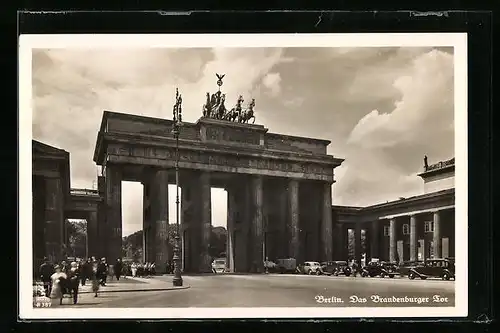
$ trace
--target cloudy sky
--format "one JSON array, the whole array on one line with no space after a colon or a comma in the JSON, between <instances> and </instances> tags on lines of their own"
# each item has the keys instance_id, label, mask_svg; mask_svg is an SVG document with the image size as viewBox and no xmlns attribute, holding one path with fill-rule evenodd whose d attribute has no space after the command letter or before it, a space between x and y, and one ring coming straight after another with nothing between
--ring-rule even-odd
<instances>
[{"instance_id":1,"label":"cloudy sky","mask_svg":"<svg viewBox=\"0 0 500 333\"><path fill-rule=\"evenodd\" d=\"M407 48L275 48L215 49L133 49L125 50L67 49L33 50L33 138L70 152L72 187L91 188L96 179L97 171L92 159L97 133L104 110L170 118L176 86L183 95L184 121L195 122L200 116L206 93L217 90L215 73L225 73L223 90L227 95L227 106L233 106L239 94L256 99L256 123L264 125L274 132L332 140L328 153L347 160L335 170L337 183L333 186L333 203L339 205L368 205L422 193L423 187L421 179L415 175L422 170L422 158L427 153L430 163L454 157L453 71L453 48ZM142 228L142 185L123 182L124 236ZM225 193L219 190L213 192L213 225L224 225L226 217ZM170 221L175 222L173 188L171 198Z\"/></svg>"}]
</instances>

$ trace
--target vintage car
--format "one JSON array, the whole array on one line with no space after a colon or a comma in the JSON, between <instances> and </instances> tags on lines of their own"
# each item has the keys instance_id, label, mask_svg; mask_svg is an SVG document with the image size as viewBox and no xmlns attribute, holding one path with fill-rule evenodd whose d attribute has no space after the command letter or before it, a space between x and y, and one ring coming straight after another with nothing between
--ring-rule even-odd
<instances>
[{"instance_id":1,"label":"vintage car","mask_svg":"<svg viewBox=\"0 0 500 333\"><path fill-rule=\"evenodd\" d=\"M408 278L413 280L417 277L424 280L428 278L441 278L445 280L455 279L455 265L454 260L450 259L427 259L423 265L410 268L408 274Z\"/></svg>"},{"instance_id":2,"label":"vintage car","mask_svg":"<svg viewBox=\"0 0 500 333\"><path fill-rule=\"evenodd\" d=\"M276 270L277 271L283 274L284 273L297 273L298 268L296 263L296 259L292 258L284 258L280 259L276 259Z\"/></svg>"},{"instance_id":3,"label":"vintage car","mask_svg":"<svg viewBox=\"0 0 500 333\"><path fill-rule=\"evenodd\" d=\"M423 261L404 261L400 263L398 270L401 276L407 276L411 268L418 266L422 266L424 264Z\"/></svg>"},{"instance_id":4,"label":"vintage car","mask_svg":"<svg viewBox=\"0 0 500 333\"><path fill-rule=\"evenodd\" d=\"M333 276L337 276L341 275L350 276L352 272L351 269L346 261L330 261L328 262L323 262L321 263L322 271L325 275L326 274Z\"/></svg>"},{"instance_id":5,"label":"vintage car","mask_svg":"<svg viewBox=\"0 0 500 333\"><path fill-rule=\"evenodd\" d=\"M320 275L324 272L322 272L322 268L319 262L309 261L305 261L301 268L301 272L305 274L312 275Z\"/></svg>"},{"instance_id":6,"label":"vintage car","mask_svg":"<svg viewBox=\"0 0 500 333\"><path fill-rule=\"evenodd\" d=\"M216 258L212 263L212 272L217 274L218 273L224 273L226 270L226 258Z\"/></svg>"},{"instance_id":7,"label":"vintage car","mask_svg":"<svg viewBox=\"0 0 500 333\"><path fill-rule=\"evenodd\" d=\"M361 277L374 277L378 276L383 277L388 276L391 278L399 274L397 266L395 263L383 262L370 262L361 269Z\"/></svg>"}]
</instances>

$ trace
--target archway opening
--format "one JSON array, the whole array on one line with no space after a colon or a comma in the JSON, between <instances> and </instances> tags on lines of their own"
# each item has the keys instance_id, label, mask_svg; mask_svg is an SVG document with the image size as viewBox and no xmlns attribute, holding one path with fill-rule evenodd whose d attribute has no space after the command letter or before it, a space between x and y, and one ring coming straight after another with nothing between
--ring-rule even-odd
<instances>
[{"instance_id":1,"label":"archway opening","mask_svg":"<svg viewBox=\"0 0 500 333\"><path fill-rule=\"evenodd\" d=\"M87 230L87 226L88 224L86 219L67 219L65 222L66 248L66 260L71 261L76 261L88 258L90 257L89 248Z\"/></svg>"}]
</instances>

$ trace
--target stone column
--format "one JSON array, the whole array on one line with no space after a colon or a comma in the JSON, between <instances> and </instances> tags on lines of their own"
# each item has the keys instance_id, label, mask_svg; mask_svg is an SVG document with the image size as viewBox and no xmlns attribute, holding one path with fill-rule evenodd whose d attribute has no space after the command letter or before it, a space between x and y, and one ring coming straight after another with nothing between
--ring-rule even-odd
<instances>
[{"instance_id":1,"label":"stone column","mask_svg":"<svg viewBox=\"0 0 500 333\"><path fill-rule=\"evenodd\" d=\"M88 213L87 223L87 227L88 249L87 257L96 256L99 250L98 247L99 242L98 235L98 220L97 211L93 212Z\"/></svg>"},{"instance_id":2,"label":"stone column","mask_svg":"<svg viewBox=\"0 0 500 333\"><path fill-rule=\"evenodd\" d=\"M298 180L294 179L290 179L288 185L288 205L290 229L289 254L291 258L295 258L298 262L300 259L300 236L299 213L299 184Z\"/></svg>"},{"instance_id":3,"label":"stone column","mask_svg":"<svg viewBox=\"0 0 500 333\"><path fill-rule=\"evenodd\" d=\"M227 196L227 230L226 253L226 269L230 272L234 272L234 246L233 242L234 220L234 216L235 212L234 211L236 207L235 199L234 194L234 187L230 186L226 188Z\"/></svg>"},{"instance_id":4,"label":"stone column","mask_svg":"<svg viewBox=\"0 0 500 333\"><path fill-rule=\"evenodd\" d=\"M371 234L370 248L371 256L370 260L373 258L379 258L380 254L380 241L379 243L380 235L380 228L379 230L380 225L379 220L376 220L372 222L370 235Z\"/></svg>"},{"instance_id":5,"label":"stone column","mask_svg":"<svg viewBox=\"0 0 500 333\"><path fill-rule=\"evenodd\" d=\"M211 237L212 228L211 217L211 193L210 174L207 172L202 172L200 175L199 181L201 200L201 217L200 224L201 239L200 264L199 271L203 273L211 272L211 263L212 259L209 252Z\"/></svg>"},{"instance_id":6,"label":"stone column","mask_svg":"<svg viewBox=\"0 0 500 333\"><path fill-rule=\"evenodd\" d=\"M354 243L355 241L354 248L354 258L357 264L360 265L361 263L361 254L362 250L361 243L361 226L357 223L355 224L354 233Z\"/></svg>"},{"instance_id":7,"label":"stone column","mask_svg":"<svg viewBox=\"0 0 500 333\"><path fill-rule=\"evenodd\" d=\"M327 182L323 184L323 194L322 217L322 224L321 228L322 236L322 251L323 249L322 257L324 261L333 261L333 238L332 231L333 227L332 223L332 191L331 184Z\"/></svg>"},{"instance_id":8,"label":"stone column","mask_svg":"<svg viewBox=\"0 0 500 333\"><path fill-rule=\"evenodd\" d=\"M416 261L417 259L417 234L416 219L416 215L411 215L410 218L410 261Z\"/></svg>"},{"instance_id":9,"label":"stone column","mask_svg":"<svg viewBox=\"0 0 500 333\"><path fill-rule=\"evenodd\" d=\"M339 261L344 261L346 260L346 256L347 246L345 241L346 239L346 231L343 224L339 223L337 223L335 227L336 231L336 252L335 259Z\"/></svg>"},{"instance_id":10,"label":"stone column","mask_svg":"<svg viewBox=\"0 0 500 333\"><path fill-rule=\"evenodd\" d=\"M45 248L45 254L52 262L62 259L64 238L64 197L62 189L61 178L45 178L45 226L44 230Z\"/></svg>"},{"instance_id":11,"label":"stone column","mask_svg":"<svg viewBox=\"0 0 500 333\"><path fill-rule=\"evenodd\" d=\"M396 221L393 217L393 219L390 219L389 224L390 222L389 229L389 261L391 262L395 262L396 260Z\"/></svg>"},{"instance_id":12,"label":"stone column","mask_svg":"<svg viewBox=\"0 0 500 333\"><path fill-rule=\"evenodd\" d=\"M441 212L437 211L433 213L433 222L434 226L433 237L433 244L434 250L433 248L434 256L435 258L439 258L443 255L442 254L441 248L442 250L441 241L440 220L440 213Z\"/></svg>"},{"instance_id":13,"label":"stone column","mask_svg":"<svg viewBox=\"0 0 500 333\"><path fill-rule=\"evenodd\" d=\"M151 207L150 196L151 188L149 178L148 176L142 183L143 185L143 235L142 239L143 247L143 251L142 258L143 262L153 261L151 257L152 250L151 246L152 246L150 234L151 234Z\"/></svg>"},{"instance_id":14,"label":"stone column","mask_svg":"<svg viewBox=\"0 0 500 333\"><path fill-rule=\"evenodd\" d=\"M168 185L168 170L154 170L151 175L150 186L151 190L149 198L151 210L151 216L150 220L153 233L150 238L153 242L154 253L151 254L150 260L155 262L156 270L159 273L165 273L166 269L166 262L171 259L168 246L168 210L169 206Z\"/></svg>"},{"instance_id":15,"label":"stone column","mask_svg":"<svg viewBox=\"0 0 500 333\"><path fill-rule=\"evenodd\" d=\"M252 264L251 271L253 272L260 273L264 271L263 262L263 193L263 180L261 176L254 176L251 181L252 191L251 190L253 207L251 228L252 250Z\"/></svg>"},{"instance_id":16,"label":"stone column","mask_svg":"<svg viewBox=\"0 0 500 333\"><path fill-rule=\"evenodd\" d=\"M106 239L103 241L106 242L106 258L108 262L115 262L116 259L122 257L122 217L121 194L122 190L121 183L122 178L121 171L117 166L106 166Z\"/></svg>"},{"instance_id":17,"label":"stone column","mask_svg":"<svg viewBox=\"0 0 500 333\"><path fill-rule=\"evenodd\" d=\"M201 251L200 249L201 239L199 229L200 231L201 215L202 205L200 201L201 196L199 188L198 175L195 173L188 173L187 171L182 173L181 210L182 211L181 220L182 253L183 253L182 260L183 268L185 272L198 272L200 265L199 260Z\"/></svg>"},{"instance_id":18,"label":"stone column","mask_svg":"<svg viewBox=\"0 0 500 333\"><path fill-rule=\"evenodd\" d=\"M98 204L97 215L97 225L98 243L96 246L96 253L90 253L91 257L93 256L97 259L102 257L106 255L106 247L105 249L107 231L106 224L106 217L107 213L106 208L106 178L103 176L98 176L98 190L101 200Z\"/></svg>"}]
</instances>

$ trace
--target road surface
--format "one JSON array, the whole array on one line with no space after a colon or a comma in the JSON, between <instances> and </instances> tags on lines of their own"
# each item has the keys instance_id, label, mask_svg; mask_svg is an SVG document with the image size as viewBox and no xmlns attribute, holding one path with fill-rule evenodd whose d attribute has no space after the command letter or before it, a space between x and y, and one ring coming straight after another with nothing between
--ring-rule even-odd
<instances>
[{"instance_id":1,"label":"road surface","mask_svg":"<svg viewBox=\"0 0 500 333\"><path fill-rule=\"evenodd\" d=\"M93 307L126 308L151 307L304 307L333 306L338 307L355 306L359 307L428 306L454 306L455 298L454 291L455 281L427 280L410 280L406 278L372 278L293 275L221 275L191 276L184 276L184 285L190 285L190 289L161 291L140 291L113 293L102 293L96 298L91 294L81 294L77 308ZM153 277L155 285L171 286L172 276ZM73 307L69 304L64 306Z\"/></svg>"}]
</instances>

